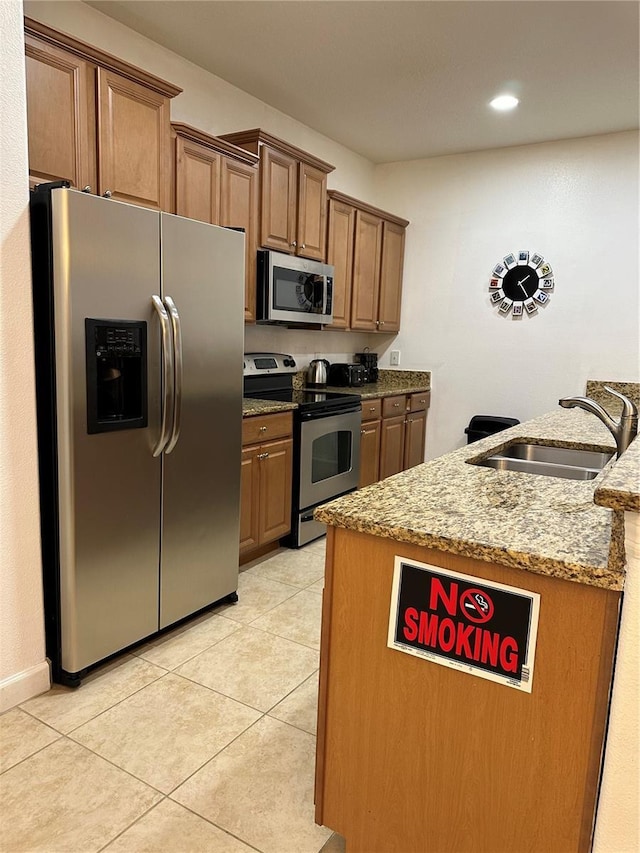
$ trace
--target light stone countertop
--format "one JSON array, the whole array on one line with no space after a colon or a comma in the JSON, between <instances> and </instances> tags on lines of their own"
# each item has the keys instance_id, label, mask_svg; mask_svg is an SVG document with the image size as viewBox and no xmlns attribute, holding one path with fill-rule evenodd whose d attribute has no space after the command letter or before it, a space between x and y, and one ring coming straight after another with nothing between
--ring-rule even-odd
<instances>
[{"instance_id":1,"label":"light stone countertop","mask_svg":"<svg viewBox=\"0 0 640 853\"><path fill-rule=\"evenodd\" d=\"M357 387L339 387L327 386L326 391L349 394L357 394L363 399L371 399L402 394L408 394L430 390L431 384L431 371L417 371L379 370L379 382ZM248 398L243 398L243 417L287 411L297 408L297 403L270 401ZM299 389L304 388L305 371L301 371L295 376L294 387Z\"/></svg>"},{"instance_id":2,"label":"light stone countertop","mask_svg":"<svg viewBox=\"0 0 640 853\"><path fill-rule=\"evenodd\" d=\"M594 481L579 481L492 469L468 464L467 460L491 455L515 439L552 445L616 451L612 436L598 419L580 409L559 409L420 465L317 508L314 518L328 524L420 545L588 585L618 590L624 586L624 540L623 513L594 504L594 491L613 474L618 463L612 460Z\"/></svg>"},{"instance_id":3,"label":"light stone countertop","mask_svg":"<svg viewBox=\"0 0 640 853\"><path fill-rule=\"evenodd\" d=\"M243 398L243 417L248 417L267 414L291 411L297 408L297 404L289 402L271 401L247 398Z\"/></svg>"},{"instance_id":4,"label":"light stone countertop","mask_svg":"<svg viewBox=\"0 0 640 853\"><path fill-rule=\"evenodd\" d=\"M609 466L598 478L594 496L596 504L616 510L635 512L640 512L640 437L637 437L632 443L615 465Z\"/></svg>"}]
</instances>

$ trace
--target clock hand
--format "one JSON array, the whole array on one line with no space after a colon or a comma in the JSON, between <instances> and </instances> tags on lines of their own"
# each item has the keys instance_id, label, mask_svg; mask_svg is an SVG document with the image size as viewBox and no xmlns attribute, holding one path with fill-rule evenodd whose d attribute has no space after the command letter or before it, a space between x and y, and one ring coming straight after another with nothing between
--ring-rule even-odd
<instances>
[{"instance_id":1,"label":"clock hand","mask_svg":"<svg viewBox=\"0 0 640 853\"><path fill-rule=\"evenodd\" d=\"M522 283L523 282L518 282L518 284L527 298L528 298L528 294Z\"/></svg>"},{"instance_id":2,"label":"clock hand","mask_svg":"<svg viewBox=\"0 0 640 853\"><path fill-rule=\"evenodd\" d=\"M532 274L528 274L526 277L516 283L519 285L523 285L521 284L526 281L530 276Z\"/></svg>"}]
</instances>

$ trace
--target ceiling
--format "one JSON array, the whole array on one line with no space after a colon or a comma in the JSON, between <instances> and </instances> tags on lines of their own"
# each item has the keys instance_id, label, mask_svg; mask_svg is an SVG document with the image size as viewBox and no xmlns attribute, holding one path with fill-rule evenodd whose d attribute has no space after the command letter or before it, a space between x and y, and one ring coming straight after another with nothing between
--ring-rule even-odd
<instances>
[{"instance_id":1,"label":"ceiling","mask_svg":"<svg viewBox=\"0 0 640 853\"><path fill-rule=\"evenodd\" d=\"M639 4L633 0L448 0L224 0L88 0L89 5L376 163L390 162L626 130L637 128L639 105ZM491 98L505 91L517 95L522 103L513 113L497 113L486 106Z\"/></svg>"}]
</instances>

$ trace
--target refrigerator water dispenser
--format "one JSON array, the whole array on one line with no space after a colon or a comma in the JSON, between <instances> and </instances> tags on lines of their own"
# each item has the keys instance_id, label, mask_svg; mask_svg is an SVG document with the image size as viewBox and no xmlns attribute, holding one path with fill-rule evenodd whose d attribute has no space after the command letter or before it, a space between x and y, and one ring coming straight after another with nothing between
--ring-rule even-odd
<instances>
[{"instance_id":1,"label":"refrigerator water dispenser","mask_svg":"<svg viewBox=\"0 0 640 853\"><path fill-rule=\"evenodd\" d=\"M85 320L87 372L87 433L92 434L117 430L146 428L147 424L146 349L146 322L90 319Z\"/></svg>"}]
</instances>

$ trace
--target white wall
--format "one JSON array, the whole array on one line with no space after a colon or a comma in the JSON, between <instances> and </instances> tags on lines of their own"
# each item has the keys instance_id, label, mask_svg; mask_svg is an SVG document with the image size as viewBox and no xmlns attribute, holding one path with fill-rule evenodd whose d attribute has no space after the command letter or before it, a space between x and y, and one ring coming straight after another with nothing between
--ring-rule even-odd
<instances>
[{"instance_id":1,"label":"white wall","mask_svg":"<svg viewBox=\"0 0 640 853\"><path fill-rule=\"evenodd\" d=\"M429 458L448 452L466 441L463 431L472 414L493 414L527 419L554 408L560 396L584 392L587 377L639 381L638 260L638 133L623 133L379 166L376 170L377 204L411 219L407 237L401 331L392 347L401 350L401 367L432 370L433 393L428 428L427 453ZM544 254L553 267L557 285L549 303L535 316L514 320L500 316L489 302L487 289L491 269L505 254L524 248Z\"/></svg>"},{"instance_id":2,"label":"white wall","mask_svg":"<svg viewBox=\"0 0 640 853\"><path fill-rule=\"evenodd\" d=\"M37 468L28 215L27 151L24 75L24 51L21 2L0 2L0 31L2 36L0 59L0 180L2 202L0 208L0 447L0 711L48 688L50 675L44 657Z\"/></svg>"}]
</instances>

